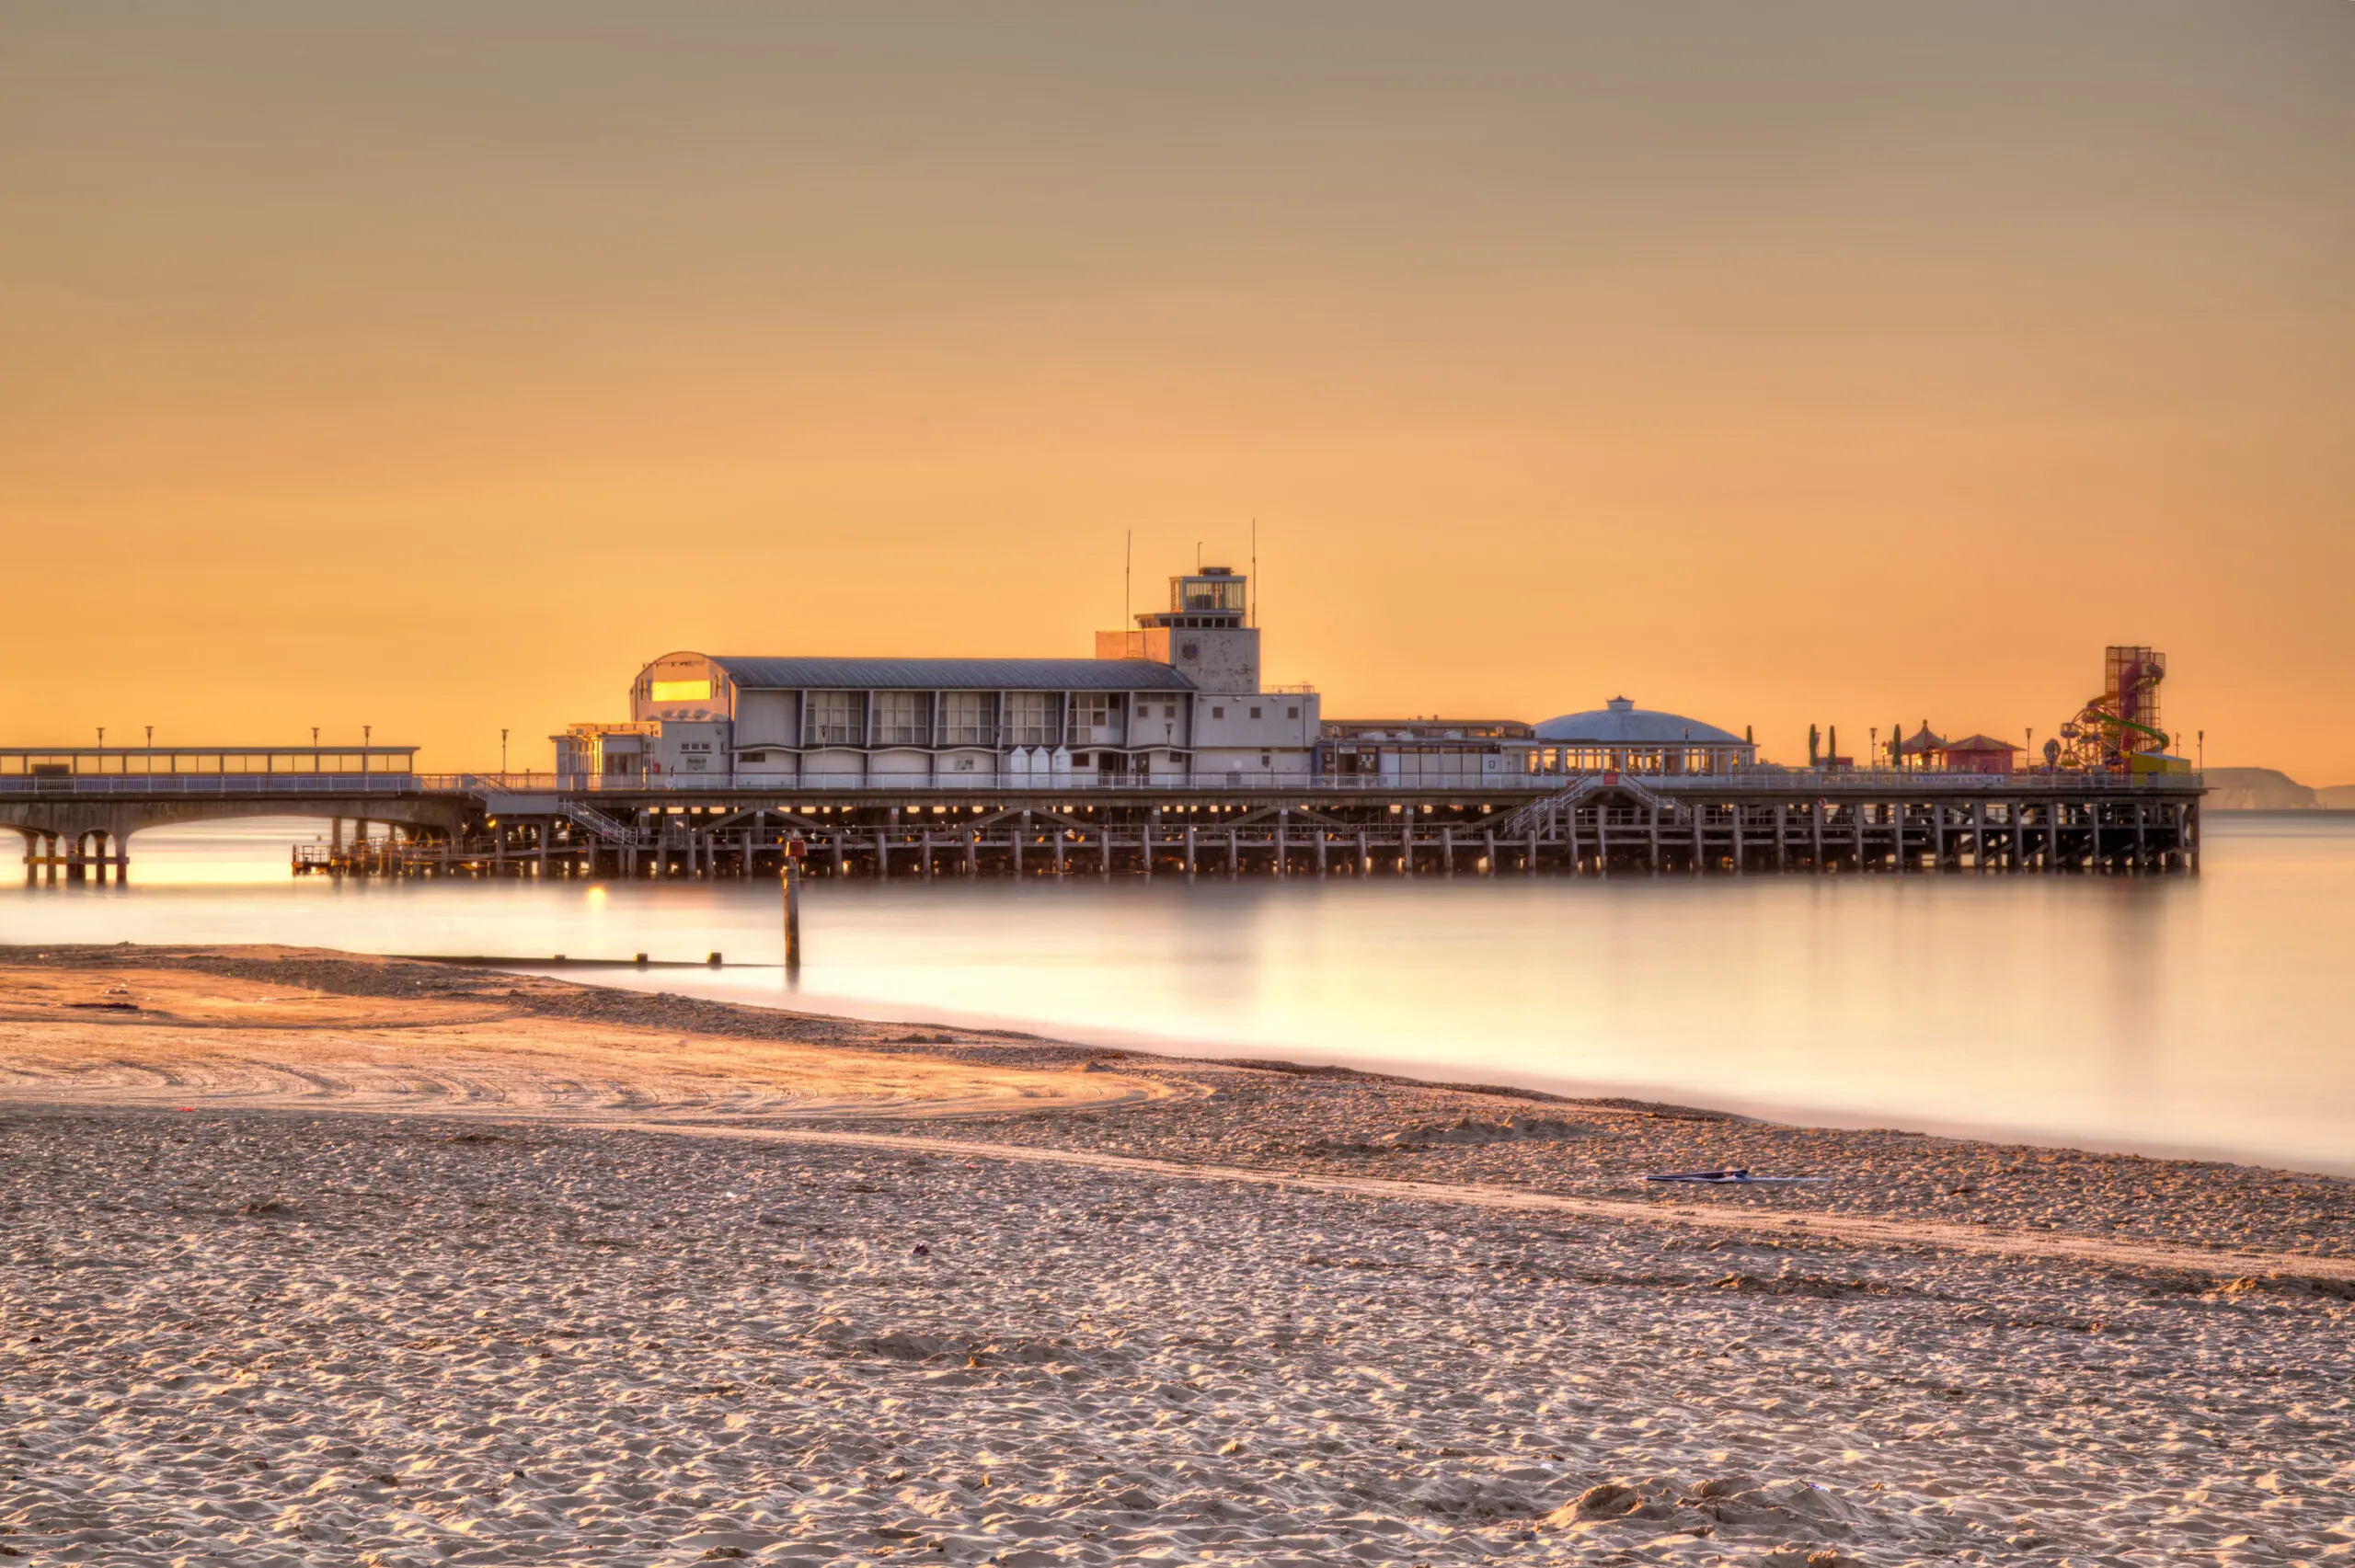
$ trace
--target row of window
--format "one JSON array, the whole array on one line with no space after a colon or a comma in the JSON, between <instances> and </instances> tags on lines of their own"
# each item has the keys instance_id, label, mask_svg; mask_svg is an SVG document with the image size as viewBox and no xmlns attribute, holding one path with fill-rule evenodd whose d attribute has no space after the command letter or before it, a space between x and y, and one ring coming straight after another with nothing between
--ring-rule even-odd
<instances>
[{"instance_id":1,"label":"row of window","mask_svg":"<svg viewBox=\"0 0 2355 1568\"><path fill-rule=\"evenodd\" d=\"M1010 746L1119 743L1121 698L1109 693L1079 693L1071 697L1068 732L1057 735L1058 696L1048 692L1005 693L1002 726L993 712L998 699L986 692L952 692L938 693L937 741L935 738L934 693L901 691L823 691L808 692L803 743L814 745L866 745L870 695L875 745ZM1181 713L1178 702L1147 699L1136 703L1137 720L1176 720ZM1250 704L1247 716L1260 720L1265 704ZM1287 705L1286 717L1297 720L1301 711L1297 704ZM1211 717L1224 719L1224 705L1213 705Z\"/></svg>"}]
</instances>

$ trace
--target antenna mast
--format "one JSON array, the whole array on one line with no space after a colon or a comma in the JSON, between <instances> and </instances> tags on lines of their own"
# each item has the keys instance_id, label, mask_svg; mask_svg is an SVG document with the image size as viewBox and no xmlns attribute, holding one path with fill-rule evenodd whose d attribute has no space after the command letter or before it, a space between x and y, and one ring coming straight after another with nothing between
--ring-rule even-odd
<instances>
[{"instance_id":1,"label":"antenna mast","mask_svg":"<svg viewBox=\"0 0 2355 1568\"><path fill-rule=\"evenodd\" d=\"M1249 613L1248 624L1256 628L1258 598L1256 534L1256 515L1251 521L1250 544L1250 573L1252 583L1248 606Z\"/></svg>"}]
</instances>

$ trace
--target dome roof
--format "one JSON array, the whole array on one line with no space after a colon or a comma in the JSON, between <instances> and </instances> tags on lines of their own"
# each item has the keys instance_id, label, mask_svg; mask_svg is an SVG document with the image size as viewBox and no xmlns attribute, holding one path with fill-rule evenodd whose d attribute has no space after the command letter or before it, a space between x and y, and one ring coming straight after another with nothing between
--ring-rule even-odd
<instances>
[{"instance_id":1,"label":"dome roof","mask_svg":"<svg viewBox=\"0 0 2355 1568\"><path fill-rule=\"evenodd\" d=\"M1616 745L1748 744L1740 738L1716 727L1678 715L1638 709L1625 696L1611 698L1603 709L1557 716L1535 726L1535 736L1541 741L1597 745Z\"/></svg>"}]
</instances>

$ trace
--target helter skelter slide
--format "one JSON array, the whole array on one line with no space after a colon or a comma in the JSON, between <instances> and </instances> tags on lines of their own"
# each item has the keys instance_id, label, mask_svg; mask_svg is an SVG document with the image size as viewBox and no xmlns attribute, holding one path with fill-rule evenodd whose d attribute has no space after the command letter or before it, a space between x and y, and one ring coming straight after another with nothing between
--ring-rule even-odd
<instances>
[{"instance_id":1,"label":"helter skelter slide","mask_svg":"<svg viewBox=\"0 0 2355 1568\"><path fill-rule=\"evenodd\" d=\"M2165 655L2149 647L2111 645L2105 650L2105 690L2088 700L2074 717L2061 727L2059 738L2048 741L2043 749L2046 766L2069 770L2108 770L2135 775L2188 772L2188 760L2169 753L2171 736L2161 727L2159 689L2165 673Z\"/></svg>"}]
</instances>

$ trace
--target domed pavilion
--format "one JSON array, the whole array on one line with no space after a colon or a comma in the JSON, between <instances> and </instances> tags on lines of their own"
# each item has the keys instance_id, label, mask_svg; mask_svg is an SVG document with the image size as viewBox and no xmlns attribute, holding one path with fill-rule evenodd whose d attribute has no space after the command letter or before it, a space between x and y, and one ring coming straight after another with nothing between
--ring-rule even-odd
<instances>
[{"instance_id":1,"label":"domed pavilion","mask_svg":"<svg viewBox=\"0 0 2355 1568\"><path fill-rule=\"evenodd\" d=\"M1627 697L1616 696L1600 709L1557 716L1537 725L1534 728L1536 770L1548 773L1620 773L1650 775L1721 774L1755 762L1755 747L1751 741L1708 723L1679 715L1638 708Z\"/></svg>"}]
</instances>

